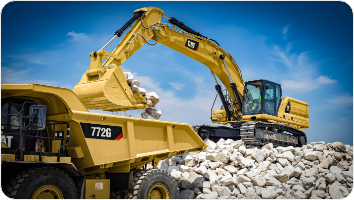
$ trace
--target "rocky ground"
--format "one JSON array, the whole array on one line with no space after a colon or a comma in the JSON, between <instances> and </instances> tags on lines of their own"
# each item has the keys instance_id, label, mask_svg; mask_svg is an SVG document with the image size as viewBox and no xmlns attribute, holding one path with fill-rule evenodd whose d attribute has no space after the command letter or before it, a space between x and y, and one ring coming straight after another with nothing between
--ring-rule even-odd
<instances>
[{"instance_id":1,"label":"rocky ground","mask_svg":"<svg viewBox=\"0 0 354 200\"><path fill-rule=\"evenodd\" d=\"M256 148L246 148L242 141L225 140L221 139L216 143L207 140L208 147L203 152L193 152L186 155L176 156L168 158L160 162L158 168L169 171L178 183L180 191L179 195L180 199L262 199L305 199L309 198L336 199L343 198L349 195L352 190L353 184L353 167L352 163L353 155L353 147L339 142L325 144L324 142L317 142L306 145L301 148L287 147L281 147L273 148L273 144L268 144L260 149Z\"/></svg>"}]
</instances>

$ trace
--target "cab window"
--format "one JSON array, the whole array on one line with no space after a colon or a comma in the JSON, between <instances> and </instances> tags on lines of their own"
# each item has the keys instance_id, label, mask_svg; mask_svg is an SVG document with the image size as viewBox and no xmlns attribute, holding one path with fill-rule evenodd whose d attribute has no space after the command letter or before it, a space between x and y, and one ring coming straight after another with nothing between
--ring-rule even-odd
<instances>
[{"instance_id":1,"label":"cab window","mask_svg":"<svg viewBox=\"0 0 354 200\"><path fill-rule=\"evenodd\" d=\"M257 82L248 84L247 85L245 89L244 102L243 108L245 114L256 114L261 112L261 106L262 86L263 88L262 82Z\"/></svg>"},{"instance_id":2,"label":"cab window","mask_svg":"<svg viewBox=\"0 0 354 200\"><path fill-rule=\"evenodd\" d=\"M264 111L266 114L275 115L275 89L273 84L267 83L266 82L265 86L264 107Z\"/></svg>"},{"instance_id":3,"label":"cab window","mask_svg":"<svg viewBox=\"0 0 354 200\"><path fill-rule=\"evenodd\" d=\"M1 122L2 130L4 130L6 132L10 132L14 131L19 130L22 122L21 117L17 116L21 109L22 105L22 104L17 103L13 102L7 102L2 105L1 116Z\"/></svg>"},{"instance_id":4,"label":"cab window","mask_svg":"<svg viewBox=\"0 0 354 200\"><path fill-rule=\"evenodd\" d=\"M279 107L280 106L281 98L282 95L280 85L276 85L275 100L275 111L277 115Z\"/></svg>"}]
</instances>

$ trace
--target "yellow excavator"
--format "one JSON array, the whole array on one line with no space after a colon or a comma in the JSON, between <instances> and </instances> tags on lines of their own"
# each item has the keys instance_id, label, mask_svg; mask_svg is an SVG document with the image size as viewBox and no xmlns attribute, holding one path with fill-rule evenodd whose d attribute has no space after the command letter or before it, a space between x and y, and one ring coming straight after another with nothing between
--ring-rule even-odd
<instances>
[{"instance_id":1,"label":"yellow excavator","mask_svg":"<svg viewBox=\"0 0 354 200\"><path fill-rule=\"evenodd\" d=\"M160 169L150 169L145 166L150 163L156 168L159 162L168 157L181 155L194 151L202 151L207 147L202 139L232 138L241 138L246 144L259 146L271 142L276 145L289 145L298 146L306 144L306 135L299 129L308 128L308 104L289 97L281 97L281 85L265 80L244 82L239 68L232 56L219 46L217 42L201 35L174 18L166 16L160 8L148 7L134 11L133 16L100 51L90 53L91 59L90 69L86 72L72 91L68 89L35 84L1 84L1 184L3 192L10 198L30 199L87 198L93 199L114 198L140 198L145 199L178 198L178 190L176 182L168 172ZM120 111L149 108L144 97L138 93L133 93L120 66L124 62L146 43L153 45L159 42L202 63L209 68L215 83L215 87L223 105L222 109L213 111L211 118L212 122L228 126L199 126L194 130L187 124L92 113L87 110ZM131 25L130 29L112 53L104 50L113 40L122 35ZM162 17L167 18L171 24L178 26L181 30L175 28L171 25L160 22ZM216 75L228 91L224 93L217 81ZM150 38L156 43L149 43Z\"/></svg>"},{"instance_id":2,"label":"yellow excavator","mask_svg":"<svg viewBox=\"0 0 354 200\"><path fill-rule=\"evenodd\" d=\"M125 80L121 65L145 44L153 45L160 43L189 57L205 65L210 71L215 84L215 88L223 106L220 110L212 111L211 122L229 126L211 126L203 125L193 126L194 130L204 139L208 138L215 141L221 138L241 139L248 145L261 146L267 143L272 143L276 146L301 146L308 143L305 133L301 129L309 128L309 112L307 103L290 97L282 97L281 85L264 79L244 82L240 69L234 58L215 41L195 31L173 17L168 17L161 9L154 7L145 7L134 11L133 16L121 29L117 30L109 42L98 51L90 53L91 59L90 69L85 72L80 81L73 90L88 109L96 109L110 111L119 111L148 108L146 100L141 94L133 93ZM130 29L112 52L103 50L125 32L130 27ZM216 75L227 90L225 94L217 81ZM166 18L170 24L161 23L161 17ZM156 42L149 43L149 39ZM178 29L171 25L179 27Z\"/></svg>"}]
</instances>

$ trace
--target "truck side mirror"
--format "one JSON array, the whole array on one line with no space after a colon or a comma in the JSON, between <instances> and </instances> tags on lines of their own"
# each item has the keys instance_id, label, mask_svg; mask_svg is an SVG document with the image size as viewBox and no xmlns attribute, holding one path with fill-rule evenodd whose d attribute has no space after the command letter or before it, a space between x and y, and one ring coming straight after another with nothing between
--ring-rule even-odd
<instances>
[{"instance_id":1,"label":"truck side mirror","mask_svg":"<svg viewBox=\"0 0 354 200\"><path fill-rule=\"evenodd\" d=\"M32 122L29 128L31 130L43 130L45 129L46 121L46 106L44 105L31 105L30 108L30 121Z\"/></svg>"}]
</instances>

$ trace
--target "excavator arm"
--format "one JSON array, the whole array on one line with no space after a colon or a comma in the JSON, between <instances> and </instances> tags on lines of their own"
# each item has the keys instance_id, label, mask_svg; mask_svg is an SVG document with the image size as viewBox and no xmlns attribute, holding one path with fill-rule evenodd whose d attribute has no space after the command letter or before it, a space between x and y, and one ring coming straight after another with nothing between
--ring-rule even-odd
<instances>
[{"instance_id":1,"label":"excavator arm","mask_svg":"<svg viewBox=\"0 0 354 200\"><path fill-rule=\"evenodd\" d=\"M139 109L148 108L145 98L138 94L133 94L125 80L123 72L120 66L146 43L152 45L160 43L189 57L203 64L209 68L213 77L215 83L215 87L220 97L226 111L229 121L234 117L242 113L241 108L242 104L241 100L243 95L244 83L241 72L234 58L214 41L193 30L173 17L167 17L161 9L153 7L145 7L137 10L133 12L133 16L122 28L117 31L112 39L99 51L90 53L91 60L90 69L82 77L80 81L73 90L78 96L88 109L96 109L110 111L115 111ZM129 26L132 26L114 50L110 52L104 50L114 39L122 35ZM227 103L215 76L216 75L227 90L233 103L231 106ZM168 19L170 23L179 27L184 30L178 29L171 25L165 23L161 23L162 16ZM151 44L147 41L151 40L156 42Z\"/></svg>"}]
</instances>

